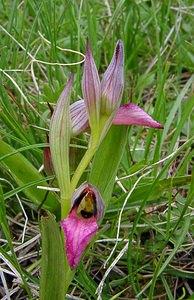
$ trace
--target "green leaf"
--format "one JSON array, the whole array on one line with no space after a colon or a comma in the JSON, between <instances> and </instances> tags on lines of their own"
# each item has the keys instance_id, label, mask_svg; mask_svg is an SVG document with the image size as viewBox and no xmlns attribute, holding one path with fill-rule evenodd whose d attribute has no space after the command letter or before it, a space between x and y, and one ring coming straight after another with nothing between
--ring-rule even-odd
<instances>
[{"instance_id":1,"label":"green leaf","mask_svg":"<svg viewBox=\"0 0 194 300\"><path fill-rule=\"evenodd\" d=\"M23 287L26 291L29 297L29 299L32 299L32 295L30 289L26 280L27 275L22 269L17 259L12 242L12 239L8 224L7 220L5 203L4 198L3 191L1 185L0 186L0 224L4 235L8 243L8 245L12 255L9 254L5 251L4 251L3 247L0 247L0 252L6 259L6 260L10 262L10 265L13 265L19 273L21 277L23 283Z\"/></svg>"},{"instance_id":2,"label":"green leaf","mask_svg":"<svg viewBox=\"0 0 194 300\"><path fill-rule=\"evenodd\" d=\"M180 93L179 93L177 98L175 102L174 103L165 125L162 136L162 142L164 141L166 137L171 125L173 122L178 109L181 107L181 103L182 103L185 96L193 82L194 78L194 75L192 75L184 86ZM179 129L178 133L180 131L180 127Z\"/></svg>"},{"instance_id":3,"label":"green leaf","mask_svg":"<svg viewBox=\"0 0 194 300\"><path fill-rule=\"evenodd\" d=\"M185 270L179 269L171 265L171 266L166 268L165 272L168 274L172 275L177 278L180 277L186 279L190 279L194 280L194 272Z\"/></svg>"},{"instance_id":4,"label":"green leaf","mask_svg":"<svg viewBox=\"0 0 194 300\"><path fill-rule=\"evenodd\" d=\"M107 135L100 146L93 160L91 172L89 176L89 182L95 185L99 190L101 194L106 206L107 206L111 196L115 179L119 165L121 159L125 148L126 141L128 129L127 126L112 126Z\"/></svg>"},{"instance_id":5,"label":"green leaf","mask_svg":"<svg viewBox=\"0 0 194 300\"><path fill-rule=\"evenodd\" d=\"M188 98L186 103L185 104L183 108L183 112L180 120L177 125L176 130L173 135L171 141L170 146L169 144L168 154L172 153L175 145L182 130L185 123L189 120L189 116L192 114L192 110L194 106L194 97L192 94L191 97ZM192 77L193 79L194 81L194 77Z\"/></svg>"},{"instance_id":6,"label":"green leaf","mask_svg":"<svg viewBox=\"0 0 194 300\"><path fill-rule=\"evenodd\" d=\"M84 287L84 290L88 293L86 294L85 295L85 299L87 299L89 298L88 294L89 292L92 296L95 295L96 291L96 290L98 286L94 279L88 274L84 267L83 263L81 262L79 265L78 279L77 279L80 284ZM111 297L108 290L106 288L106 291L102 291L102 298L103 300L107 300Z\"/></svg>"},{"instance_id":7,"label":"green leaf","mask_svg":"<svg viewBox=\"0 0 194 300\"><path fill-rule=\"evenodd\" d=\"M27 185L34 182L39 181L45 179L32 164L20 153L15 153L9 156L7 156L16 150L0 139L0 157L7 155L6 156L2 163L10 173L13 177L16 182L19 186ZM37 189L36 186L31 186L22 191L35 205L39 206L44 199L46 194L44 190ZM59 209L59 205L57 200L54 194L49 193L46 200L44 207L53 212L57 214ZM45 181L44 186L48 186Z\"/></svg>"},{"instance_id":8,"label":"green leaf","mask_svg":"<svg viewBox=\"0 0 194 300\"><path fill-rule=\"evenodd\" d=\"M128 287L124 289L119 292L109 299L110 300L118 299L119 296L123 293L128 290Z\"/></svg>"},{"instance_id":9,"label":"green leaf","mask_svg":"<svg viewBox=\"0 0 194 300\"><path fill-rule=\"evenodd\" d=\"M153 276L151 280L146 286L146 288L151 285L150 291L149 294L149 299L152 299L157 278L161 275L168 265L173 258L176 253L181 246L185 238L185 237L188 233L190 222L190 217L186 217L182 226L182 231L179 238L174 246L174 247L171 252L167 258L165 258L165 261L162 265L163 259L162 254L155 269Z\"/></svg>"},{"instance_id":10,"label":"green leaf","mask_svg":"<svg viewBox=\"0 0 194 300\"><path fill-rule=\"evenodd\" d=\"M65 256L63 243L58 225L54 218L50 213L46 217L42 217L41 220L42 244L42 256L41 267L40 290L40 300L64 300L65 294L65 262L64 258Z\"/></svg>"},{"instance_id":11,"label":"green leaf","mask_svg":"<svg viewBox=\"0 0 194 300\"><path fill-rule=\"evenodd\" d=\"M139 185L135 188L130 197L128 203L129 206L134 206L134 204L141 204L141 200L142 202L145 197L148 197L147 201L150 201L155 200L161 197L164 192L164 191L168 191L171 187L172 186L173 188L180 187L187 184L190 184L192 178L189 174L188 176L183 176L172 178L163 179L159 181L152 187L153 183ZM119 199L116 203L121 202L126 198L126 194L123 194Z\"/></svg>"}]
</instances>

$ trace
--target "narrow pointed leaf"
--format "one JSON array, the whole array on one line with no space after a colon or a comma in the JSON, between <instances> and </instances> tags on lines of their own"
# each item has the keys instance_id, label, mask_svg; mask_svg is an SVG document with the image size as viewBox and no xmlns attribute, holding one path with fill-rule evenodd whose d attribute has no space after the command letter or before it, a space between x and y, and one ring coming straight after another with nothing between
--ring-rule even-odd
<instances>
[{"instance_id":1,"label":"narrow pointed leaf","mask_svg":"<svg viewBox=\"0 0 194 300\"><path fill-rule=\"evenodd\" d=\"M10 263L10 265L14 266L21 278L23 283L23 287L26 291L30 299L32 298L32 294L26 280L27 276L27 273L25 274L20 265L17 258L12 242L12 235L9 229L8 220L7 222L6 206L2 188L1 183L0 186L0 216L1 234L2 237L2 233L3 233L8 245L10 250L11 250L12 255L8 254L8 250L6 246L6 252L1 246L0 252Z\"/></svg>"},{"instance_id":2,"label":"narrow pointed leaf","mask_svg":"<svg viewBox=\"0 0 194 300\"><path fill-rule=\"evenodd\" d=\"M159 180L153 187L153 183L143 183L143 189L141 184L136 187L132 193L128 202L126 209L130 209L134 207L134 206L138 206L141 205L142 201L147 197L147 203L151 203L153 201L161 201L157 203L163 203L161 202L166 201L162 197L165 191L169 191L173 186L174 190L176 188L180 188L185 185L190 185L191 183L191 179L192 179L190 175L186 176L184 176ZM118 202L123 203L124 199L126 198L126 194L123 194L118 200L115 204L111 204L111 210L114 209L117 211L118 206Z\"/></svg>"},{"instance_id":3,"label":"narrow pointed leaf","mask_svg":"<svg viewBox=\"0 0 194 300\"><path fill-rule=\"evenodd\" d=\"M65 258L64 248L59 228L53 216L50 214L47 216L41 218L42 247L41 273L40 286L40 300L50 300L48 299L63 300L65 297L65 263L64 256Z\"/></svg>"}]
</instances>

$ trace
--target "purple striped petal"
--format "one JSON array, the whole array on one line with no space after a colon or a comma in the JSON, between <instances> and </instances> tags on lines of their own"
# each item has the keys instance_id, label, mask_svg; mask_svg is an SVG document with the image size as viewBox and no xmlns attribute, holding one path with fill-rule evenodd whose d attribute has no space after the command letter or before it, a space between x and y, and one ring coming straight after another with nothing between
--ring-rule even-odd
<instances>
[{"instance_id":1,"label":"purple striped petal","mask_svg":"<svg viewBox=\"0 0 194 300\"><path fill-rule=\"evenodd\" d=\"M89 129L88 117L85 103L83 99L81 99L70 105L70 113L72 124L72 135L77 135Z\"/></svg>"},{"instance_id":2,"label":"purple striped petal","mask_svg":"<svg viewBox=\"0 0 194 300\"><path fill-rule=\"evenodd\" d=\"M101 108L101 112L104 113L109 114L119 107L122 94L124 85L124 49L123 44L121 40L118 40L115 49L112 59L105 73L104 74L101 84L102 93Z\"/></svg>"},{"instance_id":3,"label":"purple striped petal","mask_svg":"<svg viewBox=\"0 0 194 300\"><path fill-rule=\"evenodd\" d=\"M99 122L100 102L101 90L100 81L97 69L92 54L89 43L89 41L87 41L86 54L85 60L84 69L82 80L82 90L84 99L86 104L86 108L88 113L89 118L90 126L94 125Z\"/></svg>"},{"instance_id":4,"label":"purple striped petal","mask_svg":"<svg viewBox=\"0 0 194 300\"><path fill-rule=\"evenodd\" d=\"M146 126L152 128L157 128L162 129L163 127L161 124L156 121L150 116L142 109L137 105L132 103L131 103L123 105L119 108L113 120L113 124L118 125L135 125Z\"/></svg>"}]
</instances>

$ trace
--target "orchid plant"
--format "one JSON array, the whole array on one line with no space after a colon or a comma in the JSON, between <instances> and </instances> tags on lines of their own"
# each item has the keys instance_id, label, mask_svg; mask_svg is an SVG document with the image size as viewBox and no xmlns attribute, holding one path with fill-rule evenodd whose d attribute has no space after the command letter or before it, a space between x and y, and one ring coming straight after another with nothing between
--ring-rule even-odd
<instances>
[{"instance_id":1,"label":"orchid plant","mask_svg":"<svg viewBox=\"0 0 194 300\"><path fill-rule=\"evenodd\" d=\"M112 59L101 81L90 48L89 41L87 41L85 62L82 83L82 87L83 99L77 101L70 105L71 91L73 79L72 74L56 105L50 124L50 134L49 138L52 163L60 190L61 218L62 235L64 239L66 260L65 267L65 272L72 278L73 271L77 266L85 249L97 231L99 222L102 220L104 213L104 202L97 187L88 182L83 182L79 187L80 179L109 130L112 124L119 125L139 125L157 128L163 128L161 124L157 122L136 104L128 103L120 106L124 87L124 49L122 41L120 39L116 45ZM87 150L71 178L70 174L69 159L70 141L72 137L89 130L91 132ZM71 280L66 280L66 292L69 284Z\"/></svg>"}]
</instances>

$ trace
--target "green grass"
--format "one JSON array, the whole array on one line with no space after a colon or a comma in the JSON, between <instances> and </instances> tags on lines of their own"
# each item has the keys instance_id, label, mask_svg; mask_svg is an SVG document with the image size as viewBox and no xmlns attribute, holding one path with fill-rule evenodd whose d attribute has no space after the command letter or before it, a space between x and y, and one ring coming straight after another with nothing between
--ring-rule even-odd
<instances>
[{"instance_id":1,"label":"green grass","mask_svg":"<svg viewBox=\"0 0 194 300\"><path fill-rule=\"evenodd\" d=\"M50 112L46 101L55 104L68 79L70 72L74 72L72 102L82 97L81 87L82 65L69 65L84 59L81 55L63 50L66 48L85 53L86 38L89 37L94 57L101 75L111 59L116 40L122 39L125 47L125 89L122 103L132 101L138 104L164 126L163 131L134 126L129 128L125 149L113 143L111 149L115 152L110 155L106 143L101 149L108 164L98 168L98 156L95 157L90 179L106 183L106 178L103 178L103 168L112 168L111 157L118 157L123 149L123 155L118 168L117 179L113 178L111 182L113 189L103 190L107 206L106 214L93 243L80 263L68 293L80 299L111 299L187 299L194 293L193 251L193 214L194 182L193 165L194 123L192 111L194 105L193 86L194 54L192 42L194 31L192 26L194 9L192 1L110 1L33 1L1 1L0 6L1 15L0 32L1 43L0 68L0 181L2 188L0 195L0 219L1 223L0 236L1 277L0 292L1 299L38 299L41 252L38 205L44 200L45 192L35 187L48 179L43 171L41 176L37 171L41 166L47 131L39 129L49 129ZM45 206L59 218L57 194L49 194ZM87 144L87 138L82 136L72 141L75 145L82 146ZM82 149L78 147L76 155L80 157Z\"/></svg>"}]
</instances>

